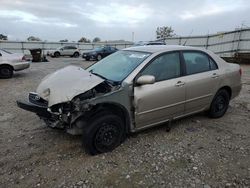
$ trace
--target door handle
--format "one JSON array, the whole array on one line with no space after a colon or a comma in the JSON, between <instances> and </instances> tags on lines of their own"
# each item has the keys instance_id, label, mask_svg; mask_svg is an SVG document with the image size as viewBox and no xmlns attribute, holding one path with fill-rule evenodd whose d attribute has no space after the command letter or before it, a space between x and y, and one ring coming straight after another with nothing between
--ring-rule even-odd
<instances>
[{"instance_id":1,"label":"door handle","mask_svg":"<svg viewBox=\"0 0 250 188\"><path fill-rule=\"evenodd\" d=\"M179 87L185 85L185 82L179 81L174 85L177 87Z\"/></svg>"},{"instance_id":2,"label":"door handle","mask_svg":"<svg viewBox=\"0 0 250 188\"><path fill-rule=\"evenodd\" d=\"M220 76L216 73L213 73L212 76L212 78L218 78Z\"/></svg>"}]
</instances>

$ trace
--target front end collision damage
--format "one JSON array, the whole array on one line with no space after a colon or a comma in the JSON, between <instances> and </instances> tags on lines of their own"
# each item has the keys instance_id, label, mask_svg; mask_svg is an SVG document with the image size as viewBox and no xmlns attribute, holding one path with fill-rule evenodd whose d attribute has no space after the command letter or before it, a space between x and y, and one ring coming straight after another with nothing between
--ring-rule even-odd
<instances>
[{"instance_id":1,"label":"front end collision damage","mask_svg":"<svg viewBox=\"0 0 250 188\"><path fill-rule=\"evenodd\" d=\"M130 122L131 118L131 96L128 95L130 86L126 85L113 85L103 80L101 82L92 75L84 73L84 80L75 80L74 82L82 81L81 91L79 89L77 91L73 89L74 93L71 93L62 91L63 86L59 88L61 92L58 98L50 95L57 93L54 85L58 85L58 80L52 77L56 77L53 75L46 77L38 87L37 93L30 93L27 101L16 101L19 107L37 114L49 126L53 128L59 128L66 129L68 133L75 135L80 135L84 126L87 126L87 123L95 113L104 110L110 110L122 116L127 126L127 130L132 128L128 127L134 123ZM72 87L79 87L78 83L70 83L70 91ZM95 78L92 83L88 83L86 88L86 80L90 81ZM49 89L49 95L41 91L48 92ZM51 83L47 80L51 78ZM60 71L59 72L55 73L60 75ZM43 83L47 81L47 85ZM52 103L49 99L53 99ZM45 94L45 97L40 96ZM72 68L76 71L78 69ZM82 76L82 73L78 75ZM65 79L64 82L68 82ZM83 86L84 83L85 89Z\"/></svg>"}]
</instances>

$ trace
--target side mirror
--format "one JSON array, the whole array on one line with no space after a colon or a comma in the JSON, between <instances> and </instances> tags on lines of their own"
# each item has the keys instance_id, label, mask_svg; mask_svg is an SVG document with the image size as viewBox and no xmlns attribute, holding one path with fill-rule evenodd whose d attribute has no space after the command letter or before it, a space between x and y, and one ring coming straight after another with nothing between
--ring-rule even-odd
<instances>
[{"instance_id":1,"label":"side mirror","mask_svg":"<svg viewBox=\"0 0 250 188\"><path fill-rule=\"evenodd\" d=\"M139 85L154 84L155 82L155 77L151 75L142 75L144 76L140 76L136 81L137 84Z\"/></svg>"}]
</instances>

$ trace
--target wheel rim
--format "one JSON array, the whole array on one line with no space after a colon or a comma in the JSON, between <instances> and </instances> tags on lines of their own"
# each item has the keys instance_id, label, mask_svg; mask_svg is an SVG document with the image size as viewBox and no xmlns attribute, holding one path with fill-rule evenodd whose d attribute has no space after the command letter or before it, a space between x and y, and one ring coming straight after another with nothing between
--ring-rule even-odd
<instances>
[{"instance_id":1,"label":"wheel rim","mask_svg":"<svg viewBox=\"0 0 250 188\"><path fill-rule=\"evenodd\" d=\"M110 150L110 149L114 148L118 141L119 137L119 132L118 127L111 123L103 123L103 124L98 130L96 133L95 139L94 143L97 150L103 152Z\"/></svg>"},{"instance_id":2,"label":"wheel rim","mask_svg":"<svg viewBox=\"0 0 250 188\"><path fill-rule=\"evenodd\" d=\"M216 112L221 112L225 110L226 106L226 99L222 96L218 96L215 103L215 112L218 113Z\"/></svg>"},{"instance_id":3,"label":"wheel rim","mask_svg":"<svg viewBox=\"0 0 250 188\"><path fill-rule=\"evenodd\" d=\"M7 68L3 68L2 70L1 68L1 75L6 76L12 75L11 74L11 70Z\"/></svg>"},{"instance_id":4,"label":"wheel rim","mask_svg":"<svg viewBox=\"0 0 250 188\"><path fill-rule=\"evenodd\" d=\"M97 57L98 61L102 59L101 55L98 55Z\"/></svg>"},{"instance_id":5,"label":"wheel rim","mask_svg":"<svg viewBox=\"0 0 250 188\"><path fill-rule=\"evenodd\" d=\"M79 56L77 52L76 54L75 52L74 57L78 57Z\"/></svg>"}]
</instances>

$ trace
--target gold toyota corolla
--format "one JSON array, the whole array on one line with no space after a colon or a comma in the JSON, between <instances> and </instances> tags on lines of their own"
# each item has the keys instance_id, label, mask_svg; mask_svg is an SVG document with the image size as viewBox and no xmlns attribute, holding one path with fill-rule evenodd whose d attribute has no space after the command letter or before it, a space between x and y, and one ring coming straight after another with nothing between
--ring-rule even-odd
<instances>
[{"instance_id":1,"label":"gold toyota corolla","mask_svg":"<svg viewBox=\"0 0 250 188\"><path fill-rule=\"evenodd\" d=\"M84 146L90 154L94 154L111 151L119 145L126 137L128 133L137 131L203 111L207 111L210 118L217 118L221 117L226 113L230 100L237 96L241 89L241 70L239 65L228 63L213 53L204 49L182 46L144 46L128 48L117 52L107 57L91 66L86 70L75 66L69 66L59 70L45 77L41 82L36 91L29 93L28 100L17 100L18 106L24 109L35 113L51 127L64 129L71 134L82 134Z\"/></svg>"}]
</instances>

